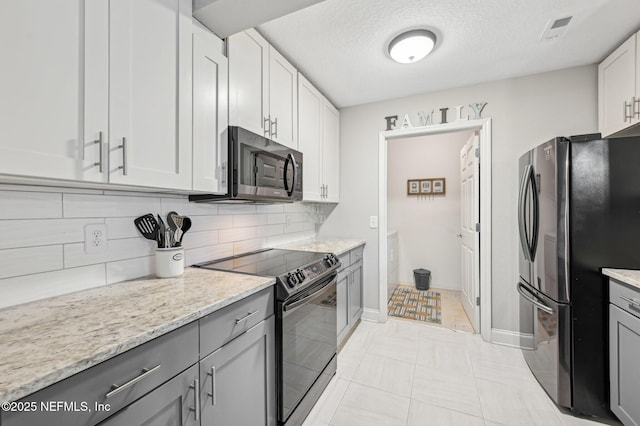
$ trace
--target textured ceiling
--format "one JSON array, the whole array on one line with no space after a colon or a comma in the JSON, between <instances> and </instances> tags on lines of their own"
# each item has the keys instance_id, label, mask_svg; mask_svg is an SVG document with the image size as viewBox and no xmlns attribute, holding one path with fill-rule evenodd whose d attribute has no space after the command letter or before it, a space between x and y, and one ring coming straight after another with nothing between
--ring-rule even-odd
<instances>
[{"instance_id":1,"label":"textured ceiling","mask_svg":"<svg viewBox=\"0 0 640 426\"><path fill-rule=\"evenodd\" d=\"M328 97L340 108L460 86L532 74L599 62L634 31L640 29L640 0L326 0L318 4L259 26L258 30ZM430 56L415 64L398 64L389 59L386 52L387 43L401 31L424 26L438 35L438 43ZM563 36L552 41L541 41L540 37L550 20L570 16L574 16Z\"/></svg>"}]
</instances>

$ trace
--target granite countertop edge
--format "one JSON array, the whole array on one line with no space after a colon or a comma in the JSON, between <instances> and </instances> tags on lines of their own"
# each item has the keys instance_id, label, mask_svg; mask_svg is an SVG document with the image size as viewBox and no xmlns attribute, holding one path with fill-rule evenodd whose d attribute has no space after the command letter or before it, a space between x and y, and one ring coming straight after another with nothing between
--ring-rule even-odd
<instances>
[{"instance_id":1,"label":"granite countertop edge","mask_svg":"<svg viewBox=\"0 0 640 426\"><path fill-rule=\"evenodd\" d=\"M299 241L291 243L282 244L277 248L306 251L329 252L339 256L354 249L365 245L367 241L358 239L336 238L323 238L321 239L316 239Z\"/></svg>"},{"instance_id":2,"label":"granite countertop edge","mask_svg":"<svg viewBox=\"0 0 640 426\"><path fill-rule=\"evenodd\" d=\"M613 268L603 268L602 271L603 274L609 277L617 280L635 288L640 290L640 270L617 269Z\"/></svg>"}]
</instances>

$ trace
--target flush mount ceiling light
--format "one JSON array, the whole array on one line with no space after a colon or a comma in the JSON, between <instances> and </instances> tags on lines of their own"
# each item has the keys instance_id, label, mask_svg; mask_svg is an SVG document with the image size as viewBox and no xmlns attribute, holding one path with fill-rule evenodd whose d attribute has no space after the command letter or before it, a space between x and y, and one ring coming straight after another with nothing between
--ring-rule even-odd
<instances>
[{"instance_id":1,"label":"flush mount ceiling light","mask_svg":"<svg viewBox=\"0 0 640 426\"><path fill-rule=\"evenodd\" d=\"M429 54L435 46L436 40L436 36L433 32L423 29L415 29L403 33L395 37L390 43L388 49L391 58L400 63L413 63L420 60Z\"/></svg>"}]
</instances>

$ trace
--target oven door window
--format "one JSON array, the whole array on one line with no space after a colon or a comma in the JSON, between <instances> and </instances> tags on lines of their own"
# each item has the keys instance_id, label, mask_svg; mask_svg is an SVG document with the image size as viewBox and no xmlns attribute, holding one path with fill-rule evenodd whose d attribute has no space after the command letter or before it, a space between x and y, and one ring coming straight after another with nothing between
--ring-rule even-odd
<instances>
[{"instance_id":1,"label":"oven door window","mask_svg":"<svg viewBox=\"0 0 640 426\"><path fill-rule=\"evenodd\" d=\"M308 295L279 304L282 318L282 396L280 400L280 410L283 419L287 419L291 413L336 353L336 320L337 316L335 276L325 287Z\"/></svg>"}]
</instances>

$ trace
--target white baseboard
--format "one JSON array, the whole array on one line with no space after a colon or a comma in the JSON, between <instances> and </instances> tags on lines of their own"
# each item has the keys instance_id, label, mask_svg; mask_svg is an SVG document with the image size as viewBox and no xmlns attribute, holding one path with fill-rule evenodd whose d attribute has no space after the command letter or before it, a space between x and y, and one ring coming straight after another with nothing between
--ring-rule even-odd
<instances>
[{"instance_id":1,"label":"white baseboard","mask_svg":"<svg viewBox=\"0 0 640 426\"><path fill-rule=\"evenodd\" d=\"M535 343L533 334L524 334L517 332L506 330L497 329L493 328L491 331L491 342L500 345L518 348L528 349L532 349Z\"/></svg>"},{"instance_id":2,"label":"white baseboard","mask_svg":"<svg viewBox=\"0 0 640 426\"><path fill-rule=\"evenodd\" d=\"M361 319L365 321L380 322L380 311L376 309L364 308L362 314Z\"/></svg>"}]
</instances>

